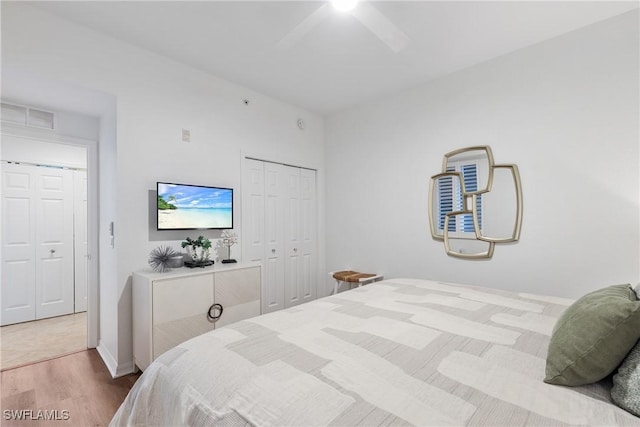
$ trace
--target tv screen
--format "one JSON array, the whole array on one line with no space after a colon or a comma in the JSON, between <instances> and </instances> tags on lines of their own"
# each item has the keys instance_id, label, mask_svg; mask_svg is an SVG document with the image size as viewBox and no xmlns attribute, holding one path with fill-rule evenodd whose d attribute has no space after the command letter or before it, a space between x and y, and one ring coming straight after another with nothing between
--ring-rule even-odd
<instances>
[{"instance_id":1,"label":"tv screen","mask_svg":"<svg viewBox=\"0 0 640 427\"><path fill-rule=\"evenodd\" d=\"M217 229L233 229L233 189L228 188L213 187L157 182L157 230Z\"/></svg>"}]
</instances>

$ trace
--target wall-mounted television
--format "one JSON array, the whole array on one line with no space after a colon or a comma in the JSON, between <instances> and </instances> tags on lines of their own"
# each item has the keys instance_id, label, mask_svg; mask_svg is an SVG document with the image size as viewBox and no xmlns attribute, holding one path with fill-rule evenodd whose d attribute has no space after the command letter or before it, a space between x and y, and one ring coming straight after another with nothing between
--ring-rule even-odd
<instances>
[{"instance_id":1,"label":"wall-mounted television","mask_svg":"<svg viewBox=\"0 0 640 427\"><path fill-rule=\"evenodd\" d=\"M227 188L157 182L157 230L218 229L233 229L233 189Z\"/></svg>"}]
</instances>

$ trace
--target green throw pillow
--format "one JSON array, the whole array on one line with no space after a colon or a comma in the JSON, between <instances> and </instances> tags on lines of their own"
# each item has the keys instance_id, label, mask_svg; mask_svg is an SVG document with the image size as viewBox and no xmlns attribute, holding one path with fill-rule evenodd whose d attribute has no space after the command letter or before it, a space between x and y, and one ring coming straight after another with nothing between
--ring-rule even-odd
<instances>
[{"instance_id":1,"label":"green throw pillow","mask_svg":"<svg viewBox=\"0 0 640 427\"><path fill-rule=\"evenodd\" d=\"M624 360L618 371L613 377L613 386L611 392L612 400L619 406L637 416L640 417L640 341L639 341Z\"/></svg>"},{"instance_id":2,"label":"green throw pillow","mask_svg":"<svg viewBox=\"0 0 640 427\"><path fill-rule=\"evenodd\" d=\"M545 382L558 385L575 386L597 382L615 370L640 338L640 302L630 285L613 285L588 294L579 299L566 310L555 325L549 345L547 357Z\"/></svg>"}]
</instances>

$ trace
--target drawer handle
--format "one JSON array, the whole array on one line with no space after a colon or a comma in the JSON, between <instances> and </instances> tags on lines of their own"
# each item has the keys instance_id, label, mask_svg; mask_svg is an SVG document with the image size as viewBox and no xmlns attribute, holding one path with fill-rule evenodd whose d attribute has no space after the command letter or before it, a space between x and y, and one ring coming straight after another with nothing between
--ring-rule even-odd
<instances>
[{"instance_id":1,"label":"drawer handle","mask_svg":"<svg viewBox=\"0 0 640 427\"><path fill-rule=\"evenodd\" d=\"M209 309L207 313L207 317L209 320L214 322L218 320L221 316L223 312L223 307L221 304L215 303ZM215 315L216 308L218 311L219 309L219 314Z\"/></svg>"}]
</instances>

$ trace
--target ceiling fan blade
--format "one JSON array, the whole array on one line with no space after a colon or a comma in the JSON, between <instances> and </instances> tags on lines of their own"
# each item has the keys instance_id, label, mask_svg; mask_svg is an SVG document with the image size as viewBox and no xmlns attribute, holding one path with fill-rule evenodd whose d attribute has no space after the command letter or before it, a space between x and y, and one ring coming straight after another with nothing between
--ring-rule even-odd
<instances>
[{"instance_id":1,"label":"ceiling fan blade","mask_svg":"<svg viewBox=\"0 0 640 427\"><path fill-rule=\"evenodd\" d=\"M328 16L330 12L330 3L325 3L319 8L306 18L276 44L276 48L280 50L288 50L308 33L312 29Z\"/></svg>"},{"instance_id":2,"label":"ceiling fan blade","mask_svg":"<svg viewBox=\"0 0 640 427\"><path fill-rule=\"evenodd\" d=\"M395 52L397 53L404 49L409 44L410 39L376 8L368 2L361 1L354 10L349 12Z\"/></svg>"}]
</instances>

